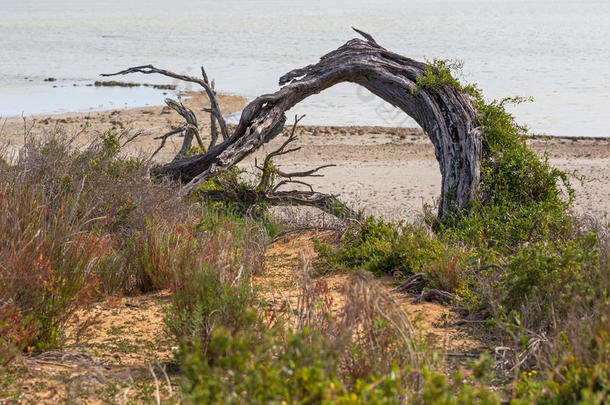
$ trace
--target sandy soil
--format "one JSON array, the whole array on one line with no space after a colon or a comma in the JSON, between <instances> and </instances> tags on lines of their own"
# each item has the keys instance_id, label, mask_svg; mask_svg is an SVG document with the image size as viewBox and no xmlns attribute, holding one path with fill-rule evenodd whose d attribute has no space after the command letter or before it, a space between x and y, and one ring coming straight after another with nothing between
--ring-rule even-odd
<instances>
[{"instance_id":1,"label":"sandy soil","mask_svg":"<svg viewBox=\"0 0 610 405\"><path fill-rule=\"evenodd\" d=\"M4 384L0 383L0 401L17 396L20 403L47 404L62 402L82 404L127 403L154 403L158 394L162 403L177 403L181 375L178 371L172 353L176 349L175 342L166 334L163 323L163 307L168 304L169 291L162 291L133 297L110 297L94 306L91 310L79 312L68 329L68 339L63 349L32 356L18 357L4 376L7 380ZM379 293L389 297L399 310L403 311L412 327L413 337L425 340L439 351L456 355L470 355L493 349L489 344L476 338L470 325L458 324L460 317L451 307L430 302L414 303L414 294L388 294L397 285L391 277L377 279L374 287ZM263 271L253 279L263 298L281 312L282 304L287 298L296 309L304 262L314 264L317 256L313 249L313 238L329 243L337 238L333 231L304 231L287 235L268 246ZM309 289L315 289L319 282L328 287L324 296L329 298L332 313L339 313L346 301L349 285L355 282L355 275L334 272L328 275L314 276L307 283ZM96 322L83 337L75 338L79 327L78 319L95 318ZM446 367L453 367L466 358L449 357Z\"/></svg>"},{"instance_id":2,"label":"sandy soil","mask_svg":"<svg viewBox=\"0 0 610 405\"><path fill-rule=\"evenodd\" d=\"M324 169L325 177L310 180L321 191L339 193L343 200L370 213L393 219L411 219L421 213L423 204L433 204L440 191L441 177L432 144L422 131L414 129L371 127L302 127L299 144L303 149L293 154L281 157L278 162L284 171L297 170L334 162L338 166ZM540 155L547 153L551 164L559 168L585 177L583 184L575 180L576 196L576 211L602 218L610 211L610 138L595 139L581 138L541 138L530 141L530 147ZM274 149L281 140L276 139L273 143L264 147L258 154Z\"/></svg>"},{"instance_id":3,"label":"sandy soil","mask_svg":"<svg viewBox=\"0 0 610 405\"><path fill-rule=\"evenodd\" d=\"M68 340L62 350L47 352L34 356L24 356L17 359L9 370L8 379L15 375L16 381L9 383L6 397L19 396L20 403L47 404L62 402L85 404L128 403L153 403L156 397L156 384L159 383L159 397L166 401L179 389L178 376L172 367L174 343L164 331L162 307L167 304L170 293L163 291L134 297L111 297L97 304L90 311L79 311L67 331ZM95 324L87 330L87 334L76 339L79 327L78 318L95 318Z\"/></svg>"},{"instance_id":4,"label":"sandy soil","mask_svg":"<svg viewBox=\"0 0 610 405\"><path fill-rule=\"evenodd\" d=\"M260 289L260 294L269 302L276 304L289 299L293 308L298 308L298 299L304 271L311 275L318 255L314 250L314 239L331 244L335 243L337 234L333 231L301 231L280 239L268 247L263 273L254 278L254 282ZM376 278L379 293L389 295L396 306L404 312L412 326L414 335L420 339L425 339L442 352L481 352L486 348L484 343L470 336L468 328L455 326L460 316L449 307L432 302L414 303L415 296L410 294L389 294L390 290L396 287L396 282L391 276ZM314 277L314 281L322 282L328 290L331 313L342 313L348 294L348 286L357 282L358 277L351 273L332 272L328 274Z\"/></svg>"},{"instance_id":5,"label":"sandy soil","mask_svg":"<svg viewBox=\"0 0 610 405\"><path fill-rule=\"evenodd\" d=\"M369 213L393 219L412 219L420 213L424 203L433 204L439 194L441 177L431 143L420 129L369 127L305 126L298 128L299 138L295 146L302 146L298 152L280 157L277 161L284 171L299 170L330 163L337 165L321 171L326 176L311 179L311 183L320 191L336 193L355 208L363 209ZM547 153L552 164L560 168L586 177L584 183L574 182L577 190L576 211L602 218L610 211L610 138L571 138L553 137L531 140L531 147L539 154ZM59 126L74 134L86 125L85 137L91 137L108 130L142 132L140 136L128 146L130 152L140 152L149 155L160 143L154 137L162 135L171 127L181 123L181 118L167 107L147 107L80 114L66 114L28 118L28 127L33 124L31 134L37 134L54 130ZM0 133L0 140L17 147L23 143L24 123L22 117L7 118ZM185 104L197 112L203 135L208 134L209 118L200 108L208 106L206 97L198 92L185 96ZM242 109L246 100L240 97L220 95L219 101L224 114ZM281 135L240 165L253 171L254 156L260 158L278 146L285 139ZM175 136L155 158L161 162L170 160L180 147L181 139ZM306 118L301 122L306 125Z\"/></svg>"}]
</instances>

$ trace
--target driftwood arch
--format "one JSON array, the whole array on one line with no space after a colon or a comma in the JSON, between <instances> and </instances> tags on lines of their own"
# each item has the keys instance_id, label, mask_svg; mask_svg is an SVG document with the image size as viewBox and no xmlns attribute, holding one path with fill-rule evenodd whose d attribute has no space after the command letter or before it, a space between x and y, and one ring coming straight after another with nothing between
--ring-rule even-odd
<instances>
[{"instance_id":1,"label":"driftwood arch","mask_svg":"<svg viewBox=\"0 0 610 405\"><path fill-rule=\"evenodd\" d=\"M275 93L260 96L248 104L243 111L239 124L228 138L203 154L178 160L157 168L153 175L160 176L171 175L187 183L183 191L189 192L200 183L229 168L282 132L286 119L285 112L307 97L341 82L351 82L359 84L386 101L402 110L416 121L428 135L434 146L442 177L441 196L439 216L445 215L468 204L473 197L479 183L481 154L481 130L475 125L476 110L470 97L465 93L449 85L419 89L416 80L424 75L425 64L389 51L382 47L368 34L358 31L366 40L353 39L337 49L321 57L320 62L302 68L293 70L281 77L279 82L283 87ZM156 67L154 72L140 67L117 73L122 74L137 71L143 73L160 73Z\"/></svg>"}]
</instances>

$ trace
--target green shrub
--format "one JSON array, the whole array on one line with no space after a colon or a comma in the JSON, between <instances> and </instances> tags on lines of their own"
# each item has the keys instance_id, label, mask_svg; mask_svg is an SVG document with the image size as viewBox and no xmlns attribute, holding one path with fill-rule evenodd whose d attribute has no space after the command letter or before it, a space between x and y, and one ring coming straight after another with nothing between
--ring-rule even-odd
<instances>
[{"instance_id":1,"label":"green shrub","mask_svg":"<svg viewBox=\"0 0 610 405\"><path fill-rule=\"evenodd\" d=\"M577 274L587 291L582 293L575 289L569 292L579 295L567 301L568 294L560 298L550 298L555 305L568 305L556 319L561 330L547 343L547 347L537 355L537 369L524 371L515 387L515 403L568 404L576 403L589 404L601 404L610 402L610 316L610 298L608 294L610 290L610 243L607 225L597 229L599 241L595 250L577 256L573 250L567 254L568 258L557 264L564 270L580 259L584 262L582 266L583 270ZM588 265L586 261L599 252L600 257L595 266ZM592 244L594 236L587 236L588 242ZM529 337L526 331L522 331L525 337Z\"/></svg>"},{"instance_id":2,"label":"green shrub","mask_svg":"<svg viewBox=\"0 0 610 405\"><path fill-rule=\"evenodd\" d=\"M492 205L498 203L505 205L511 204L520 205L537 204L543 202L561 205L564 209L568 208L573 192L566 173L550 166L546 157L542 159L527 147L526 142L528 138L526 129L516 123L514 117L505 110L505 104L509 103L522 102L521 98L509 98L488 103L479 97L476 101L480 124L483 130L483 160L481 165L480 200L485 204Z\"/></svg>"},{"instance_id":3,"label":"green shrub","mask_svg":"<svg viewBox=\"0 0 610 405\"><path fill-rule=\"evenodd\" d=\"M421 394L412 396L412 402L415 403L441 405L466 405L474 403L484 405L498 405L502 403L501 398L472 376L468 377L459 372L449 377L443 374L436 372L431 372L425 369L422 371L424 383Z\"/></svg>"},{"instance_id":4,"label":"green shrub","mask_svg":"<svg viewBox=\"0 0 610 405\"><path fill-rule=\"evenodd\" d=\"M146 272L129 272L140 256L129 249L133 237L144 231L147 219L165 213L164 206L170 198L172 187L167 184L153 184L144 177L146 168L140 160L120 156L120 137L110 133L104 134L90 145L78 149L65 135L58 133L41 139L29 138L22 152L11 166L0 167L0 290L0 304L10 306L12 316L1 320L3 335L1 345L21 350L26 345L41 350L58 347L63 343L65 326L75 312L106 292L134 292L134 286L148 282ZM178 201L173 201L174 210L180 212L184 206ZM176 215L172 212L165 216L170 220Z\"/></svg>"},{"instance_id":5,"label":"green shrub","mask_svg":"<svg viewBox=\"0 0 610 405\"><path fill-rule=\"evenodd\" d=\"M557 365L553 371L540 377L537 372L523 372L515 390L515 397L511 403L518 404L528 404L532 403L548 405L593 404L606 404L610 399L610 375L608 362L589 365L580 364L572 358L567 358L563 364Z\"/></svg>"},{"instance_id":6,"label":"green shrub","mask_svg":"<svg viewBox=\"0 0 610 405\"><path fill-rule=\"evenodd\" d=\"M326 254L327 263L353 268L363 268L377 275L399 272L406 276L418 272L426 265L435 260L442 248L441 243L433 239L422 230L408 225L402 226L369 217L356 229L349 229L345 236L340 247L335 251L317 243L318 251Z\"/></svg>"},{"instance_id":7,"label":"green shrub","mask_svg":"<svg viewBox=\"0 0 610 405\"><path fill-rule=\"evenodd\" d=\"M589 295L591 291L588 281L588 273L598 265L598 254L596 248L597 239L593 233L584 237L564 242L540 242L523 247L510 261L505 270L501 284L502 294L502 305L508 310L519 309L534 293L541 302L552 303L557 314L563 314L573 298ZM543 306L543 310L550 310L549 306ZM540 313L541 316L550 316L550 314Z\"/></svg>"},{"instance_id":8,"label":"green shrub","mask_svg":"<svg viewBox=\"0 0 610 405\"><path fill-rule=\"evenodd\" d=\"M463 63L456 61L444 60L435 58L427 63L424 69L424 75L417 78L417 88L411 90L412 95L418 95L421 89L430 88L440 89L444 86L453 87L475 96L479 95L481 93L475 85L469 85L463 86L453 75L451 71L460 70Z\"/></svg>"},{"instance_id":9,"label":"green shrub","mask_svg":"<svg viewBox=\"0 0 610 405\"><path fill-rule=\"evenodd\" d=\"M258 335L245 329L234 335L221 327L213 332L206 356L201 350L184 349L181 355L185 373L184 391L188 400L193 403L243 403L264 404L268 403L349 404L377 403L382 404L400 404L401 389L397 380L398 370L386 377L365 382L360 380L349 390L342 381L337 365L338 349L317 331L306 329L296 332L281 333L277 330L267 330Z\"/></svg>"},{"instance_id":10,"label":"green shrub","mask_svg":"<svg viewBox=\"0 0 610 405\"><path fill-rule=\"evenodd\" d=\"M206 151L204 147L196 146L192 146L186 151L185 156L188 157L206 153Z\"/></svg>"},{"instance_id":11,"label":"green shrub","mask_svg":"<svg viewBox=\"0 0 610 405\"><path fill-rule=\"evenodd\" d=\"M85 147L78 147L71 138L59 131L40 138L30 138L10 171L18 172L33 184L39 184L43 187L49 208L53 211L55 202L65 200L78 201L73 216L101 219L88 225L87 230L97 227L103 232L109 232L120 237L116 241L124 242L129 238L122 238L143 230L146 225L147 218L158 217L172 218L175 212L185 212L185 206L175 195L175 185L163 182L152 183L147 175L148 166L138 158L126 156L121 152L121 142L127 134L116 135L110 132L101 135Z\"/></svg>"},{"instance_id":12,"label":"green shrub","mask_svg":"<svg viewBox=\"0 0 610 405\"><path fill-rule=\"evenodd\" d=\"M197 191L194 195L207 209L230 218L238 222L246 219L253 220L267 230L267 234L272 237L276 235L281 231L281 227L270 214L268 205L259 198L261 192L268 191L259 189L245 181L240 176L246 172L236 166L232 167L198 186ZM218 195L214 194L215 191L222 192Z\"/></svg>"},{"instance_id":13,"label":"green shrub","mask_svg":"<svg viewBox=\"0 0 610 405\"><path fill-rule=\"evenodd\" d=\"M288 335L285 340L268 332L260 335L244 330L237 333L218 327L213 333L205 357L200 350L193 352L185 359L185 373L189 383L185 389L194 403L267 403L271 401L285 401L289 403L319 403L337 396L341 391L342 385L336 378L336 367L333 354L319 334L312 334L307 331Z\"/></svg>"},{"instance_id":14,"label":"green shrub","mask_svg":"<svg viewBox=\"0 0 610 405\"><path fill-rule=\"evenodd\" d=\"M186 251L195 251L198 247L193 241L193 224L184 225L156 219L150 219L144 231L136 234L127 244L123 252L124 258L122 262L125 267L122 271L131 276L120 279L127 284L119 286L120 291L137 291L144 293L165 288L169 288L175 267L181 265Z\"/></svg>"},{"instance_id":15,"label":"green shrub","mask_svg":"<svg viewBox=\"0 0 610 405\"><path fill-rule=\"evenodd\" d=\"M193 263L193 265L178 270L173 276L171 304L166 309L165 323L168 331L182 342L198 342L202 347L205 353L211 334L216 327L223 327L231 333L236 333L241 329L250 327L255 316L252 309L254 302L254 296L248 284L242 281L237 281L234 286L226 280L222 270L211 268L204 264Z\"/></svg>"},{"instance_id":16,"label":"green shrub","mask_svg":"<svg viewBox=\"0 0 610 405\"><path fill-rule=\"evenodd\" d=\"M498 204L488 205L475 201L468 211L440 221L436 219L431 220L437 236L449 244L460 244L476 250L478 256L483 263L498 261L514 253L525 244L549 240L554 240L563 236L569 238L574 232L574 221L565 211L565 207L545 202L527 205Z\"/></svg>"},{"instance_id":17,"label":"green shrub","mask_svg":"<svg viewBox=\"0 0 610 405\"><path fill-rule=\"evenodd\" d=\"M417 366L422 348L415 346L409 324L389 299L381 293L374 279L363 275L347 282L346 301L342 314L333 315L329 311L328 289L304 275L298 299L299 304L290 311L281 310L291 305L270 308L259 303L246 280L235 281L234 272L227 278L222 271L207 268L197 270L173 300L166 317L169 326L180 322L182 342L178 357L185 374L183 389L187 399L194 403L281 403L399 403L406 395L406 389L415 383L407 370Z\"/></svg>"},{"instance_id":18,"label":"green shrub","mask_svg":"<svg viewBox=\"0 0 610 405\"><path fill-rule=\"evenodd\" d=\"M316 243L316 249L321 255L323 266L328 266L366 269L377 275L389 274L403 278L421 272L426 273L428 281L432 286L454 291L462 286L465 281L470 253L458 246L453 247L430 235L424 228L410 224L401 224L389 223L369 217L360 224L359 228L348 230L339 247L335 250L329 246Z\"/></svg>"},{"instance_id":19,"label":"green shrub","mask_svg":"<svg viewBox=\"0 0 610 405\"><path fill-rule=\"evenodd\" d=\"M182 224L175 224L171 227L151 226L143 248L135 249L142 252L137 263L150 279L169 287L173 293L171 303L166 309L165 323L169 332L182 342L198 342L205 347L214 326L223 326L233 332L248 326L252 319L251 308L254 304L254 295L249 284L251 277L261 269L264 256L265 231L256 224L242 220L238 221L213 211L203 211L200 215Z\"/></svg>"}]
</instances>

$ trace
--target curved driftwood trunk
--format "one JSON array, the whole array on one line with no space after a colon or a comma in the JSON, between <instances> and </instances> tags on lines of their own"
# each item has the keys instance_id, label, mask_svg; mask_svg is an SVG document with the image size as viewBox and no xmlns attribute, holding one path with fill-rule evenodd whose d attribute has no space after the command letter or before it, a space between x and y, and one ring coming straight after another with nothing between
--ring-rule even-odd
<instances>
[{"instance_id":1,"label":"curved driftwood trunk","mask_svg":"<svg viewBox=\"0 0 610 405\"><path fill-rule=\"evenodd\" d=\"M318 63L294 70L281 77L279 85L285 85L277 92L260 96L247 105L243 111L240 122L230 137L204 154L173 162L156 169L154 174L158 176L169 175L179 178L187 184L184 191L189 192L200 183L237 163L281 132L286 119L285 112L302 100L340 82L353 82L363 86L389 103L401 109L419 123L434 145L442 176L441 199L438 215L442 216L466 205L473 197L479 181L481 153L481 131L475 125L476 110L468 95L449 85L438 88L418 88L416 80L424 75L425 64L389 51L380 46L368 34L362 33L366 40L354 39L322 57Z\"/></svg>"}]
</instances>

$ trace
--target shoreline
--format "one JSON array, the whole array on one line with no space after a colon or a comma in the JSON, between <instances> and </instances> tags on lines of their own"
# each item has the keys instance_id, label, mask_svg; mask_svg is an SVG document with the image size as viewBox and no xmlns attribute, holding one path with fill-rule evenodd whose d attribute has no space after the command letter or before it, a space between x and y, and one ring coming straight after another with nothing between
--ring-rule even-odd
<instances>
[{"instance_id":1,"label":"shoreline","mask_svg":"<svg viewBox=\"0 0 610 405\"><path fill-rule=\"evenodd\" d=\"M307 170L330 162L337 165L321 171L324 176L308 180L319 191L336 194L354 208L388 219L414 219L420 214L424 203L432 203L439 193L441 177L432 144L421 129L411 128L373 126L301 125L297 128L298 140L293 146L302 148L298 151L278 158L276 163L287 171ZM610 137L578 137L535 135L527 143L539 155L547 154L551 164L569 172L575 171L586 178L584 184L573 181L577 194L575 208L577 212L603 218L610 212ZM31 135L38 135L59 127L72 134L84 128L83 142L106 131L141 131L141 135L126 147L126 153L150 155L158 146L160 141L153 139L168 132L170 128L182 124L182 118L167 106L149 106L81 113L47 114L26 118L28 125L34 124ZM22 116L3 119L0 123L0 143L9 143L16 149L23 144L24 123ZM183 103L194 111L198 119L204 143L209 139L209 115L200 109L208 106L207 97L198 92L183 95ZM280 135L240 163L240 167L254 171L254 158L260 159L280 145L286 139ZM240 110L246 105L246 99L239 96L219 94L217 99L225 116ZM170 161L181 146L181 137L170 137L166 145L154 159L160 163ZM284 131L290 130L293 122L289 118Z\"/></svg>"},{"instance_id":2,"label":"shoreline","mask_svg":"<svg viewBox=\"0 0 610 405\"><path fill-rule=\"evenodd\" d=\"M59 86L55 84L64 80L51 77L41 80L46 83L53 83L53 87L66 88L77 88L112 89L120 91L139 89L163 91L161 95L175 99L182 99L185 105L190 106L194 111L198 107L209 107L205 93L197 91L177 89L176 84L171 84L108 80L85 81L81 83L73 82ZM148 104L137 106L125 105L109 108L104 107L100 108L91 106L81 109L77 108L69 111L44 113L9 115L0 115L0 129L4 122L17 119L46 120L72 118L78 115L88 115L98 113L102 114L118 111L128 111L147 108L165 108L165 104ZM364 128L403 131L419 131L423 133L419 127L407 127L387 125L345 125L323 124L313 124L309 125L298 125L302 127L329 128L336 130L354 128L360 129ZM234 99L228 106L230 111L222 111L225 118L240 112L249 102L248 98L238 94L228 93L218 93L218 97ZM602 141L609 140L610 136L557 135L547 134L532 134L530 139L535 141L551 139L574 140L593 140ZM242 107L238 109L234 107L240 103L239 99L243 102Z\"/></svg>"},{"instance_id":3,"label":"shoreline","mask_svg":"<svg viewBox=\"0 0 610 405\"><path fill-rule=\"evenodd\" d=\"M0 129L5 122L17 120L34 120L38 121L55 120L66 123L60 120L67 118L75 118L80 115L84 120L89 115L94 114L115 113L119 111L129 112L133 110L150 109L158 108L165 109L166 107L160 104L141 106L131 106L111 108L97 109L93 108L86 110L80 110L25 115L0 115ZM420 127L406 127L375 125L341 125L327 124L323 125L309 124L299 125L299 128L305 128L339 130L360 130L364 129L388 131L393 130L400 132L416 132L422 136L426 135ZM610 140L610 136L555 135L541 134L531 134L529 140L537 141L550 140L569 140L584 141L588 140L599 141L606 141ZM248 102L246 98L240 95L223 93L218 95L221 97L227 97L244 100L244 108ZM238 110L227 112L223 111L223 116L226 118L237 113L241 113L242 108ZM195 92L188 91L178 95L182 97L191 97ZM183 103L186 105L192 104L186 99L182 99ZM153 88L157 85L141 86L146 87ZM130 88L133 86L118 86L122 88ZM204 103L203 107L208 107L210 103ZM226 122L229 126L238 124ZM285 127L292 125L288 121Z\"/></svg>"}]
</instances>

